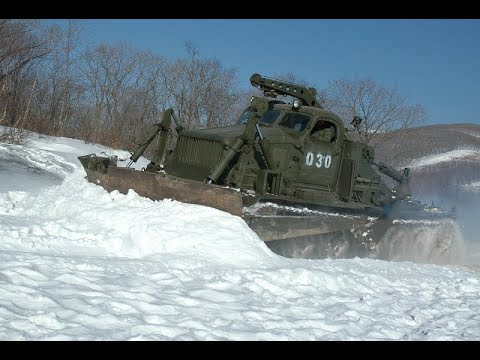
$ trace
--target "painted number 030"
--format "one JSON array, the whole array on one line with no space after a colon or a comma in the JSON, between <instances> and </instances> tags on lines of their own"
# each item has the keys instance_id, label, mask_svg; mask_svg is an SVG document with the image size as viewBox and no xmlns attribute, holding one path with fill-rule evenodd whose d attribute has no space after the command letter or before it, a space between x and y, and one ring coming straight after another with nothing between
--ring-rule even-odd
<instances>
[{"instance_id":1,"label":"painted number 030","mask_svg":"<svg viewBox=\"0 0 480 360\"><path fill-rule=\"evenodd\" d=\"M306 161L306 165L310 166L314 164L317 168L321 168L323 166L328 169L331 165L332 158L331 155L327 154L328 155L322 155L321 153L317 153L316 155L312 152L307 152L306 158L305 163Z\"/></svg>"}]
</instances>

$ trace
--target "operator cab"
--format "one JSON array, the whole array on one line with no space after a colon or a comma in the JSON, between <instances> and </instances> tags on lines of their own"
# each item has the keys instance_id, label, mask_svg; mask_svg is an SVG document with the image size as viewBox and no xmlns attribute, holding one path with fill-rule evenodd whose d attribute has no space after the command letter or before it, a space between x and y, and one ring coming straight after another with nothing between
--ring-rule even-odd
<instances>
[{"instance_id":1,"label":"operator cab","mask_svg":"<svg viewBox=\"0 0 480 360\"><path fill-rule=\"evenodd\" d=\"M312 117L314 120L317 116L313 115L309 112L300 112L296 110L282 106L278 107L274 105L278 104L287 105L285 102L281 101L270 100L268 103L268 109L262 116L259 122L259 125L269 127L273 125L277 126L293 134L297 133L301 133L307 130L307 134L311 137L311 141L335 142L337 138L337 131L335 123L324 119L312 122ZM239 125L245 125L249 119L252 112L251 108L249 106L241 115L236 123Z\"/></svg>"},{"instance_id":2,"label":"operator cab","mask_svg":"<svg viewBox=\"0 0 480 360\"><path fill-rule=\"evenodd\" d=\"M285 112L284 110L276 109L271 108L264 113L260 121L260 125L268 126L272 126L280 117L282 113L284 114L281 118L277 125L288 130L293 130L297 132L301 132L305 130L311 118L309 115L291 111ZM238 124L246 124L248 120L252 110L246 109L242 114L239 119Z\"/></svg>"}]
</instances>

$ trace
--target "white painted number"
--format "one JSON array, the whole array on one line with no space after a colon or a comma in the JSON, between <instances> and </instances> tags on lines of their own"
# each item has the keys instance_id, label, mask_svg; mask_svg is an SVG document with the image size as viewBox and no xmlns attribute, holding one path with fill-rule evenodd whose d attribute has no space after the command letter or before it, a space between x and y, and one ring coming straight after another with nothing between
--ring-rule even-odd
<instances>
[{"instance_id":1,"label":"white painted number","mask_svg":"<svg viewBox=\"0 0 480 360\"><path fill-rule=\"evenodd\" d=\"M321 153L317 153L316 156L317 160L315 164L316 168L320 168L323 166L328 169L331 165L332 159L331 155L327 154L328 155L322 155ZM312 152L307 152L305 162L307 166L311 166L313 163L315 156Z\"/></svg>"},{"instance_id":2,"label":"white painted number","mask_svg":"<svg viewBox=\"0 0 480 360\"><path fill-rule=\"evenodd\" d=\"M315 163L317 164L315 164L317 168L321 168L322 166L322 161L323 157L322 154L318 153L317 156L318 161Z\"/></svg>"},{"instance_id":3,"label":"white painted number","mask_svg":"<svg viewBox=\"0 0 480 360\"><path fill-rule=\"evenodd\" d=\"M329 168L331 165L332 158L331 155L326 155L325 160L325 168Z\"/></svg>"},{"instance_id":4,"label":"white painted number","mask_svg":"<svg viewBox=\"0 0 480 360\"><path fill-rule=\"evenodd\" d=\"M307 152L306 159L306 165L311 166L313 162L314 156L315 155L311 152Z\"/></svg>"}]
</instances>

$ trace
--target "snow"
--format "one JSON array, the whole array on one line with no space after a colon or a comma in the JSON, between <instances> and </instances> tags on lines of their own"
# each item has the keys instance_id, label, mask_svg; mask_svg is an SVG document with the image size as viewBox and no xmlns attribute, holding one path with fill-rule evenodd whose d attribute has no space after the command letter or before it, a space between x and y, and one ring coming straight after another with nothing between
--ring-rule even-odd
<instances>
[{"instance_id":1,"label":"snow","mask_svg":"<svg viewBox=\"0 0 480 360\"><path fill-rule=\"evenodd\" d=\"M34 136L27 146L0 144L0 340L381 340L478 340L480 336L480 273L475 269L453 265L418 264L410 262L390 262L368 259L334 260L286 259L272 253L242 219L218 210L171 200L153 201L141 197L132 191L125 195L115 191L110 193L86 181L84 171L76 157L91 153L117 155L124 165L128 160L129 153L71 139ZM148 161L142 158L136 168L144 167Z\"/></svg>"},{"instance_id":2,"label":"snow","mask_svg":"<svg viewBox=\"0 0 480 360\"><path fill-rule=\"evenodd\" d=\"M468 184L465 184L462 186L464 190L465 190L476 193L480 193L480 181L476 181Z\"/></svg>"},{"instance_id":3,"label":"snow","mask_svg":"<svg viewBox=\"0 0 480 360\"><path fill-rule=\"evenodd\" d=\"M472 158L478 161L480 158L480 150L463 150L457 149L459 150L454 150L434 155L425 156L414 160L410 165L411 168L418 168L432 165L436 165L443 162L448 162L468 158Z\"/></svg>"}]
</instances>

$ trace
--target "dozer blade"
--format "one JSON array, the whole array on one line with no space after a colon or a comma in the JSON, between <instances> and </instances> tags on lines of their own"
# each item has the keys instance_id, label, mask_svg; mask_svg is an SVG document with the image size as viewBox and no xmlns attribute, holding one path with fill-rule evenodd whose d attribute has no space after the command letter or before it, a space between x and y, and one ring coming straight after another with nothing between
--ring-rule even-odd
<instances>
[{"instance_id":1,"label":"dozer blade","mask_svg":"<svg viewBox=\"0 0 480 360\"><path fill-rule=\"evenodd\" d=\"M113 166L109 166L104 173L84 166L86 171L88 180L93 183L101 186L110 192L116 190L126 195L128 190L132 189L139 195L155 200L160 200L168 198L183 202L213 207L230 213L238 216L242 216L242 198L239 192L231 189L211 184L207 184L180 178L170 175L159 173L153 173L127 168Z\"/></svg>"}]
</instances>

